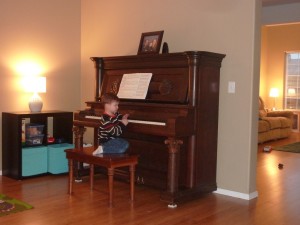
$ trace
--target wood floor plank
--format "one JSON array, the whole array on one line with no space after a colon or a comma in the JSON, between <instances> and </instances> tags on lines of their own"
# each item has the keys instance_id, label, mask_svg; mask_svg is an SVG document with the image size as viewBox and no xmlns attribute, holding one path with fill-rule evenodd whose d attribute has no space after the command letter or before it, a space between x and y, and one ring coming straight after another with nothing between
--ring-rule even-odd
<instances>
[{"instance_id":1,"label":"wood floor plank","mask_svg":"<svg viewBox=\"0 0 300 225\"><path fill-rule=\"evenodd\" d=\"M125 225L129 224L148 225L179 225L184 224L191 225L195 224L214 225L298 225L300 220L300 174L300 154L275 151L263 154L262 149L264 145L280 146L290 142L300 141L299 133L294 133L290 138L264 144L258 146L257 177L257 189L260 196L256 199L248 201L212 193L190 202L182 203L175 209L168 209L166 203L159 200L160 191L143 186L136 186L136 201L132 205L129 201L129 184L115 181L115 207L111 209L107 207L108 200L107 181L105 176L99 175L95 177L95 190L90 192L88 178L84 178L84 182L74 184L74 195L70 196L67 193L67 187L68 179L67 175L47 176L16 181L6 177L0 176L0 192L24 201L34 206L34 209L6 216L0 218L0 224L25 225L82 225L105 224ZM285 164L283 169L278 169L278 163Z\"/></svg>"}]
</instances>

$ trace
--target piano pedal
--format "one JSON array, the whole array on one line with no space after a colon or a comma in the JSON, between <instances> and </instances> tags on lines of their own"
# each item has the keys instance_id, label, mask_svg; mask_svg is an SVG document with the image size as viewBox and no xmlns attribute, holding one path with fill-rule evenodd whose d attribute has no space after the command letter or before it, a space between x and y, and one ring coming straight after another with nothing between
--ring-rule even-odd
<instances>
[{"instance_id":1,"label":"piano pedal","mask_svg":"<svg viewBox=\"0 0 300 225\"><path fill-rule=\"evenodd\" d=\"M76 178L75 181L75 183L81 183L82 181L82 179L78 178Z\"/></svg>"},{"instance_id":2,"label":"piano pedal","mask_svg":"<svg viewBox=\"0 0 300 225\"><path fill-rule=\"evenodd\" d=\"M177 208L177 204L173 203L169 203L171 204L168 204L168 208L172 208L171 209Z\"/></svg>"}]
</instances>

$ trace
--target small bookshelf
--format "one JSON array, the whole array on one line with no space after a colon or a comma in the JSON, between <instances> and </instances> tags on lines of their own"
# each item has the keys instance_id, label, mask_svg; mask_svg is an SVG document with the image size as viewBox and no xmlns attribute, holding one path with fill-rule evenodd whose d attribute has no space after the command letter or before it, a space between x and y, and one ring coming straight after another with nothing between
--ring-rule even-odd
<instances>
[{"instance_id":1,"label":"small bookshelf","mask_svg":"<svg viewBox=\"0 0 300 225\"><path fill-rule=\"evenodd\" d=\"M28 177L40 175L49 173L48 168L48 155L49 147L60 144L64 144L71 147L73 143L73 135L72 131L73 123L73 112L57 111L43 111L38 113L22 112L2 112L2 174L5 176L16 179L21 179ZM66 163L65 155L60 153L64 151L60 148L59 160L56 160L58 168L62 168L60 163L64 163L64 169ZM28 124L35 124L30 133L26 135L26 125L28 128ZM49 143L47 138L48 134L60 142ZM65 169L58 170L53 170L53 160L51 162L52 170L58 173L59 171L66 172ZM53 158L53 152L49 155ZM33 135L36 133L37 136Z\"/></svg>"}]
</instances>

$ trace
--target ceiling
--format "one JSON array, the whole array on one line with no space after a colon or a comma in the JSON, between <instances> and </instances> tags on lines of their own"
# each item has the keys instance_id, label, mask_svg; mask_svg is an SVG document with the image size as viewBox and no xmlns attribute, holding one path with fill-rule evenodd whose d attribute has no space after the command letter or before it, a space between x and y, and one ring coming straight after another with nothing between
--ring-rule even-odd
<instances>
[{"instance_id":1,"label":"ceiling","mask_svg":"<svg viewBox=\"0 0 300 225\"><path fill-rule=\"evenodd\" d=\"M262 0L263 7L264 6L276 5L285 4L299 2L300 2L300 0Z\"/></svg>"}]
</instances>

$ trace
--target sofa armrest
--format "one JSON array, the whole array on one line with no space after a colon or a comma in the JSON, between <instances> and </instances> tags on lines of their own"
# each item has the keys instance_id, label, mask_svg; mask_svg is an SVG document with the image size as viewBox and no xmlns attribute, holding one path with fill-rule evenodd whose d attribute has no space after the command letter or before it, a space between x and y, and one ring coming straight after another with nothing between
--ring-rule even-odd
<instances>
[{"instance_id":1,"label":"sofa armrest","mask_svg":"<svg viewBox=\"0 0 300 225\"><path fill-rule=\"evenodd\" d=\"M284 117L288 118L292 120L293 118L293 112L291 111L272 111L267 113L267 117Z\"/></svg>"}]
</instances>

